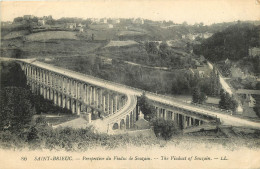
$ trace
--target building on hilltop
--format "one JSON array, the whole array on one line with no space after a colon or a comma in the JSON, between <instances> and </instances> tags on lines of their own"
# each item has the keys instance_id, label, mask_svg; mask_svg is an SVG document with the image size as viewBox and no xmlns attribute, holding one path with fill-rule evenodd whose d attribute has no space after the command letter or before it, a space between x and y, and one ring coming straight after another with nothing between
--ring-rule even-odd
<instances>
[{"instance_id":1,"label":"building on hilltop","mask_svg":"<svg viewBox=\"0 0 260 169\"><path fill-rule=\"evenodd\" d=\"M141 18L136 18L138 19L134 19L133 23L138 24L144 24L144 20Z\"/></svg>"},{"instance_id":2,"label":"building on hilltop","mask_svg":"<svg viewBox=\"0 0 260 169\"><path fill-rule=\"evenodd\" d=\"M76 27L76 23L67 23L66 28L73 29L77 28Z\"/></svg>"},{"instance_id":3,"label":"building on hilltop","mask_svg":"<svg viewBox=\"0 0 260 169\"><path fill-rule=\"evenodd\" d=\"M119 24L120 23L120 19L118 18L114 19L112 19L112 23L115 24Z\"/></svg>"},{"instance_id":4,"label":"building on hilltop","mask_svg":"<svg viewBox=\"0 0 260 169\"><path fill-rule=\"evenodd\" d=\"M100 21L101 23L105 23L106 24L107 23L107 19L106 18L102 18Z\"/></svg>"},{"instance_id":5,"label":"building on hilltop","mask_svg":"<svg viewBox=\"0 0 260 169\"><path fill-rule=\"evenodd\" d=\"M38 21L38 25L44 26L46 23L47 22L43 19L39 19Z\"/></svg>"},{"instance_id":6,"label":"building on hilltop","mask_svg":"<svg viewBox=\"0 0 260 169\"><path fill-rule=\"evenodd\" d=\"M100 19L98 18L91 18L90 21L91 19L92 23L99 23L100 21Z\"/></svg>"}]
</instances>

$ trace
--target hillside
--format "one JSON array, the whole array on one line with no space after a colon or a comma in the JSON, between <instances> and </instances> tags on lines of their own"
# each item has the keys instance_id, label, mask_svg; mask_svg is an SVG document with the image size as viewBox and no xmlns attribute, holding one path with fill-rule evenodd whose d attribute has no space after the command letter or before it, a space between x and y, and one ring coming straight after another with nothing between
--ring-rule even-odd
<instances>
[{"instance_id":1,"label":"hillside","mask_svg":"<svg viewBox=\"0 0 260 169\"><path fill-rule=\"evenodd\" d=\"M208 59L213 62L227 59L227 58L233 60L238 60L248 56L248 52L249 48L253 47L260 46L260 36L259 38L260 30L260 26L256 26L252 24L246 23L242 23L238 22L237 24L230 26L222 31L216 33L211 37L205 40L199 45L195 45L194 48L194 53L199 55L203 55Z\"/></svg>"},{"instance_id":2,"label":"hillside","mask_svg":"<svg viewBox=\"0 0 260 169\"><path fill-rule=\"evenodd\" d=\"M63 31L47 31L45 32L41 32L29 34L30 35L25 36L25 40L28 41L44 41L44 42L49 40L58 39L70 39L74 40L78 39L75 32Z\"/></svg>"}]
</instances>

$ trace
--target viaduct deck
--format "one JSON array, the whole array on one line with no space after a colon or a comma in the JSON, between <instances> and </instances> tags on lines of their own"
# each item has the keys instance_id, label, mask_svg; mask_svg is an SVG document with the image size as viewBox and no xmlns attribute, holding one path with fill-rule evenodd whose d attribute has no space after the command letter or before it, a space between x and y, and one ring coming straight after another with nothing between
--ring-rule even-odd
<instances>
[{"instance_id":1,"label":"viaduct deck","mask_svg":"<svg viewBox=\"0 0 260 169\"><path fill-rule=\"evenodd\" d=\"M222 124L236 126L246 126L254 128L260 129L260 123L251 121L233 116L228 114L224 114L219 110L209 109L202 107L198 107L198 106L183 102L175 99L175 98L167 96L146 91L128 86L112 82L91 76L82 74L77 72L54 66L44 63L37 61L25 59L16 59L19 61L27 63L56 73L76 79L80 81L87 82L91 84L105 88L111 90L130 96L141 96L145 92L148 99L158 103L168 105L179 108L181 110L198 113L206 116L215 117L219 118ZM112 120L112 117L107 119L107 121ZM124 113L124 110L119 112ZM129 100L134 100L133 98ZM117 117L113 117L113 119Z\"/></svg>"}]
</instances>

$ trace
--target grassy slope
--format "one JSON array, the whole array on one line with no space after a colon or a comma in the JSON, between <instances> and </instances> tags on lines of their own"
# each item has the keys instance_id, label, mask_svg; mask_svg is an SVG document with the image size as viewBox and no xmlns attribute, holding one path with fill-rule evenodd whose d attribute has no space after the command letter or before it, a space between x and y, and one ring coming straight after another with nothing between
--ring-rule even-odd
<instances>
[{"instance_id":1,"label":"grassy slope","mask_svg":"<svg viewBox=\"0 0 260 169\"><path fill-rule=\"evenodd\" d=\"M48 31L46 32L41 32L35 33L25 36L26 40L31 41L47 41L53 39L74 39L72 40L78 39L75 32L63 31Z\"/></svg>"},{"instance_id":2,"label":"grassy slope","mask_svg":"<svg viewBox=\"0 0 260 169\"><path fill-rule=\"evenodd\" d=\"M13 39L22 37L30 33L29 32L28 30L21 30L19 31L13 31L9 33L4 36L3 35L3 40Z\"/></svg>"},{"instance_id":3,"label":"grassy slope","mask_svg":"<svg viewBox=\"0 0 260 169\"><path fill-rule=\"evenodd\" d=\"M83 40L53 40L45 43L37 42L26 42L23 47L23 50L26 51L26 55L29 57L58 57L62 56L71 57L81 55L88 55L92 51L96 50L101 47L104 46L104 42L91 42Z\"/></svg>"},{"instance_id":4,"label":"grassy slope","mask_svg":"<svg viewBox=\"0 0 260 169\"><path fill-rule=\"evenodd\" d=\"M134 41L129 40L127 41L111 41L108 43L109 44L104 47L116 47L125 46L129 46L138 44L138 43Z\"/></svg>"}]
</instances>

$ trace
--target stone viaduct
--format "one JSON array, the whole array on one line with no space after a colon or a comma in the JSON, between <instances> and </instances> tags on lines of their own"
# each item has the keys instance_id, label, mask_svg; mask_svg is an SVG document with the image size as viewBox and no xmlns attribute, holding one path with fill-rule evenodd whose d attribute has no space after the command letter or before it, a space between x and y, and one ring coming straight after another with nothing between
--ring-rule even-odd
<instances>
[{"instance_id":1,"label":"stone viaduct","mask_svg":"<svg viewBox=\"0 0 260 169\"><path fill-rule=\"evenodd\" d=\"M45 99L52 100L56 105L70 110L79 115L90 114L101 118L102 122L105 127L104 131L108 132L112 130L121 129L128 129L133 128L135 123L138 119L138 115L140 111L137 105L137 98L145 92L148 99L151 100L157 112L157 116L166 119L170 119L176 121L180 128L184 129L188 127L200 125L206 123L215 122L220 119L225 124L233 123L235 119L223 115L218 110L200 107L176 100L174 98L149 92L112 82L86 75L37 61L32 61L24 59L17 60L20 64L27 77L27 82L33 92L42 95Z\"/></svg>"}]
</instances>

